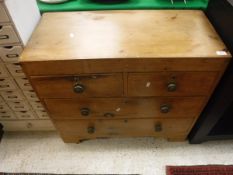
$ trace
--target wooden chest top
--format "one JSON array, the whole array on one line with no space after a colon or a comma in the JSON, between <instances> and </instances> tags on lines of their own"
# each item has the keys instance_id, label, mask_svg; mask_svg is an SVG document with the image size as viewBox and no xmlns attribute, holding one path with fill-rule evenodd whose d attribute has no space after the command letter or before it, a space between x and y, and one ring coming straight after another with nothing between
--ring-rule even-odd
<instances>
[{"instance_id":1,"label":"wooden chest top","mask_svg":"<svg viewBox=\"0 0 233 175\"><path fill-rule=\"evenodd\" d=\"M42 61L68 60L85 59L126 58L187 58L220 57L231 57L227 51L225 46L209 22L202 11L192 10L138 10L136 11L106 11L49 13L43 15L42 19L36 30L32 36L21 58L21 62Z\"/></svg>"}]
</instances>

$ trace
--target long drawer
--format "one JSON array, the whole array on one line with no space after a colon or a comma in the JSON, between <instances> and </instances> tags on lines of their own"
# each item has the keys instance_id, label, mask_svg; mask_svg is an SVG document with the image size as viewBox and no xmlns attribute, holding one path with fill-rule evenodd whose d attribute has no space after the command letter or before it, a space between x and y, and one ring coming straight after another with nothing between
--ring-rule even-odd
<instances>
[{"instance_id":1,"label":"long drawer","mask_svg":"<svg viewBox=\"0 0 233 175\"><path fill-rule=\"evenodd\" d=\"M160 72L156 73L128 73L128 95L131 96L195 96L208 95L215 82L218 77L218 72Z\"/></svg>"},{"instance_id":2,"label":"long drawer","mask_svg":"<svg viewBox=\"0 0 233 175\"><path fill-rule=\"evenodd\" d=\"M50 77L32 77L31 80L36 90L41 98L72 98L85 96L96 97L113 97L122 96L123 94L123 81L122 74L99 74L95 75L90 75L72 76Z\"/></svg>"},{"instance_id":3,"label":"long drawer","mask_svg":"<svg viewBox=\"0 0 233 175\"><path fill-rule=\"evenodd\" d=\"M171 97L165 98L96 98L74 99L44 99L45 103L52 118L57 119L91 119L95 118L102 119L108 119L131 118L157 118L161 117L163 118L186 117L195 117L199 114L202 107L205 101L205 97L179 97L175 98Z\"/></svg>"},{"instance_id":4,"label":"long drawer","mask_svg":"<svg viewBox=\"0 0 233 175\"><path fill-rule=\"evenodd\" d=\"M96 120L92 121L84 120L55 120L54 122L56 127L60 133L61 136L65 142L74 142L80 139L84 139L104 137L131 137L150 136L174 138L186 135L189 129L192 124L193 120L191 117L186 119L165 119L161 120L151 119L132 119L110 120Z\"/></svg>"}]
</instances>

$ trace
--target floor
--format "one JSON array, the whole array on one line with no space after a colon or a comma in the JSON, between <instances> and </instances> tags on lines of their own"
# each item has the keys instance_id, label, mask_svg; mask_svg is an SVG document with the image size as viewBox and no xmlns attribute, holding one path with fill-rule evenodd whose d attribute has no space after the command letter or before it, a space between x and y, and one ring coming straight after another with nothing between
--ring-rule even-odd
<instances>
[{"instance_id":1,"label":"floor","mask_svg":"<svg viewBox=\"0 0 233 175\"><path fill-rule=\"evenodd\" d=\"M233 141L217 141L207 142L203 144L195 145L191 145L186 142L167 142L166 140L150 138L124 139L112 139L87 141L80 144L66 144L62 142L56 132L40 132L28 133L20 132L18 133L6 133L0 145L0 172L22 172L53 173L92 174L90 173L102 174L106 173L125 174L131 174L135 173L142 174L148 174L165 175L165 165L187 165L210 164L233 164Z\"/></svg>"}]
</instances>

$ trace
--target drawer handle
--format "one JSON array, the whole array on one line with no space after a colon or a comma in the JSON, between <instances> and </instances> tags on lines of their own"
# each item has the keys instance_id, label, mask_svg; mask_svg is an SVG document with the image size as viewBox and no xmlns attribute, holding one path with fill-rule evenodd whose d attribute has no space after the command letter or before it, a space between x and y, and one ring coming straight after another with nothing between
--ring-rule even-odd
<instances>
[{"instance_id":1,"label":"drawer handle","mask_svg":"<svg viewBox=\"0 0 233 175\"><path fill-rule=\"evenodd\" d=\"M9 58L16 58L20 56L17 54L7 54L6 57Z\"/></svg>"},{"instance_id":2,"label":"drawer handle","mask_svg":"<svg viewBox=\"0 0 233 175\"><path fill-rule=\"evenodd\" d=\"M161 113L166 113L170 112L171 108L171 105L167 104L164 104L160 106L160 109Z\"/></svg>"},{"instance_id":3,"label":"drawer handle","mask_svg":"<svg viewBox=\"0 0 233 175\"><path fill-rule=\"evenodd\" d=\"M90 109L88 108L82 108L80 111L81 115L84 116L88 116L90 113Z\"/></svg>"},{"instance_id":4,"label":"drawer handle","mask_svg":"<svg viewBox=\"0 0 233 175\"><path fill-rule=\"evenodd\" d=\"M109 118L111 118L115 116L113 113L106 113L105 112L104 117Z\"/></svg>"},{"instance_id":5,"label":"drawer handle","mask_svg":"<svg viewBox=\"0 0 233 175\"><path fill-rule=\"evenodd\" d=\"M176 83L174 82L170 82L169 84L168 82L167 89L169 92L173 92L176 91L177 87Z\"/></svg>"},{"instance_id":6,"label":"drawer handle","mask_svg":"<svg viewBox=\"0 0 233 175\"><path fill-rule=\"evenodd\" d=\"M85 89L85 88L82 84L78 84L78 83L74 85L73 89L75 93L83 93Z\"/></svg>"},{"instance_id":7,"label":"drawer handle","mask_svg":"<svg viewBox=\"0 0 233 175\"><path fill-rule=\"evenodd\" d=\"M155 132L161 132L162 130L162 124L160 123L156 123L155 126Z\"/></svg>"},{"instance_id":8,"label":"drawer handle","mask_svg":"<svg viewBox=\"0 0 233 175\"><path fill-rule=\"evenodd\" d=\"M93 126L87 128L87 132L90 134L93 134L95 131L95 127L91 127Z\"/></svg>"},{"instance_id":9,"label":"drawer handle","mask_svg":"<svg viewBox=\"0 0 233 175\"><path fill-rule=\"evenodd\" d=\"M9 39L9 36L7 35L0 35L0 40Z\"/></svg>"}]
</instances>

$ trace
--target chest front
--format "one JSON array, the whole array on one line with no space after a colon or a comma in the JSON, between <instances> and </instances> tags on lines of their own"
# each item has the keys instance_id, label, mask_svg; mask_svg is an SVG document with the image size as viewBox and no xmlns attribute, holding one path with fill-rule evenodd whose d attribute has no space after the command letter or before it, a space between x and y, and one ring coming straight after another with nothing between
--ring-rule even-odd
<instances>
[{"instance_id":1,"label":"chest front","mask_svg":"<svg viewBox=\"0 0 233 175\"><path fill-rule=\"evenodd\" d=\"M110 11L51 13L44 14L41 21L21 57L21 62L25 71L38 95L43 102L51 118L64 141L75 143L85 139L116 137L140 137L144 136L161 137L173 140L185 140L206 104L223 73L231 57L225 46L201 11L187 10L156 10L150 11Z\"/></svg>"}]
</instances>

